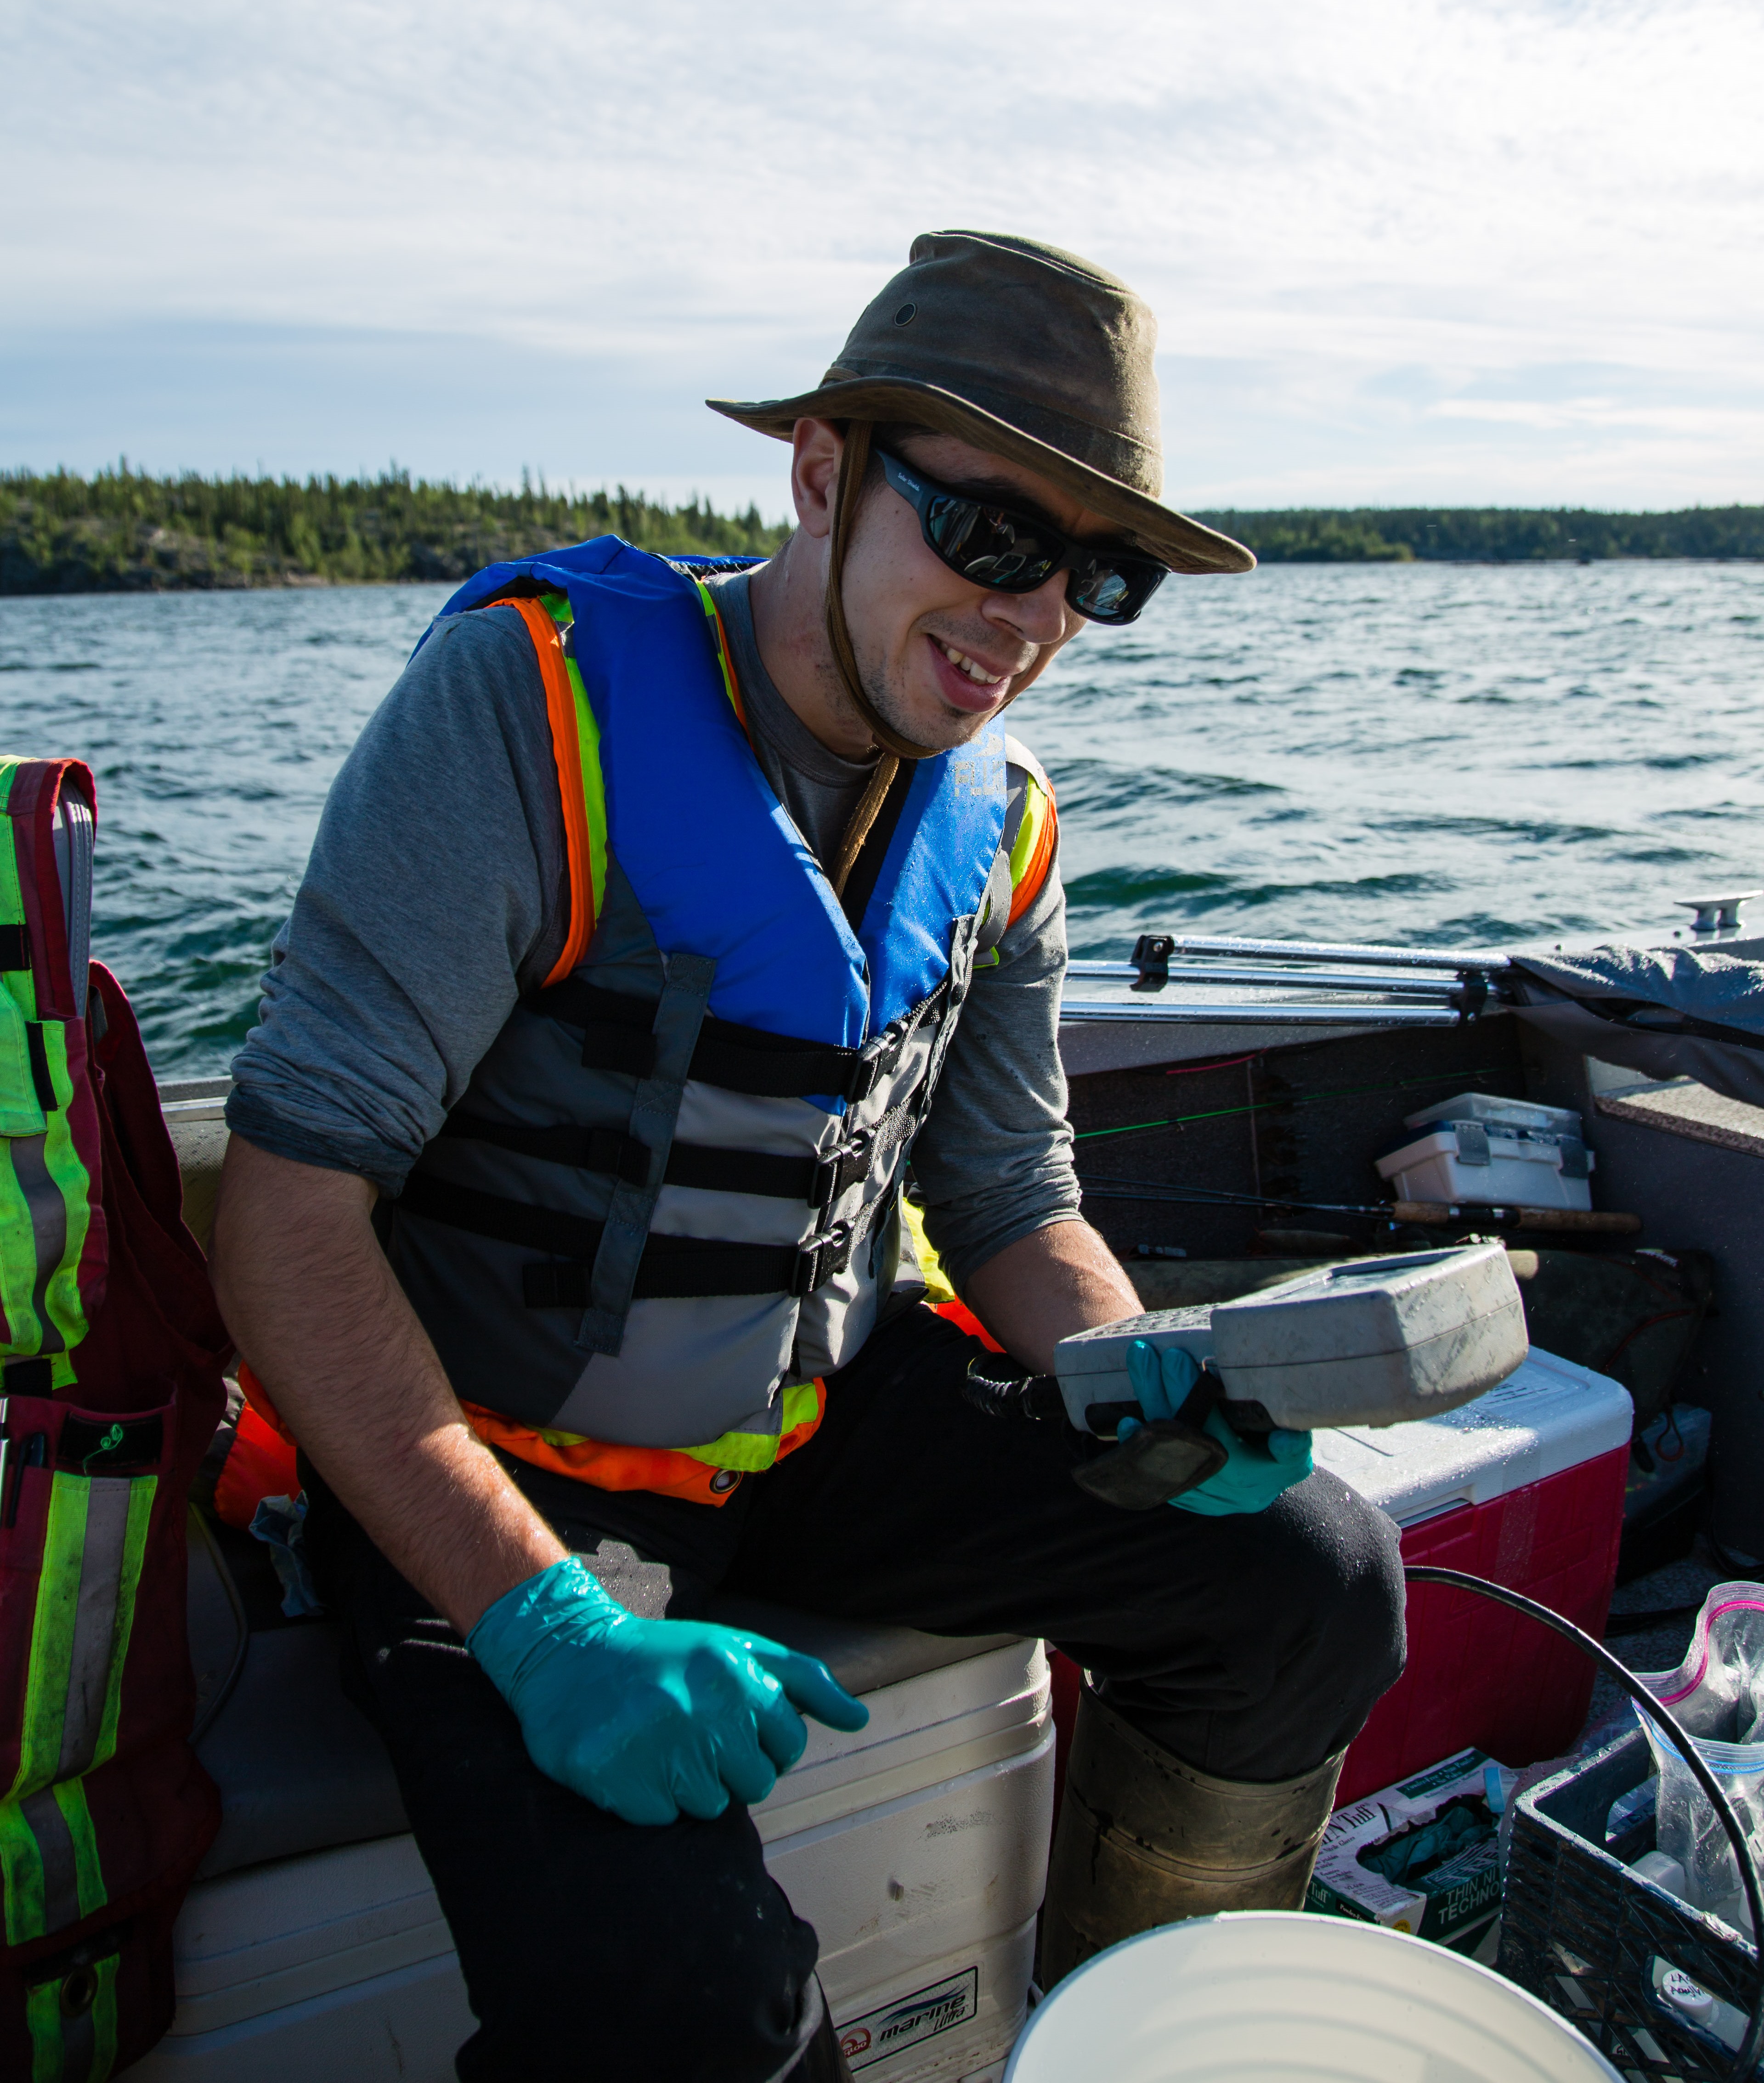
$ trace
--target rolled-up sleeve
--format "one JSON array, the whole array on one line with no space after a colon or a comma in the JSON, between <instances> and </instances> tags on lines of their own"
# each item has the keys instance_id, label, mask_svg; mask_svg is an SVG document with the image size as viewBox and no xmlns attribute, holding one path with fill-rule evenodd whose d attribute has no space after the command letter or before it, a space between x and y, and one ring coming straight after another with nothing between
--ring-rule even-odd
<instances>
[{"instance_id":1,"label":"rolled-up sleeve","mask_svg":"<svg viewBox=\"0 0 1764 2083\"><path fill-rule=\"evenodd\" d=\"M540 981L565 942L569 901L560 795L538 665L519 619L493 610L439 623L368 723L332 785L292 914L276 939L258 1020L234 1063L228 1126L259 1147L302 1163L362 1174L392 1195L460 1095L522 993Z\"/></svg>"},{"instance_id":2,"label":"rolled-up sleeve","mask_svg":"<svg viewBox=\"0 0 1764 2083\"><path fill-rule=\"evenodd\" d=\"M926 1233L958 1291L970 1275L1010 1244L1035 1230L1080 1218L1081 1194L1073 1172L1072 1132L1065 1118L1066 1086L1058 1047L1060 1009L1066 958L1064 900L1059 876L1056 851L1041 891L1000 942L997 963L977 967L929 1117L912 1146L912 1168L924 1202Z\"/></svg>"}]
</instances>

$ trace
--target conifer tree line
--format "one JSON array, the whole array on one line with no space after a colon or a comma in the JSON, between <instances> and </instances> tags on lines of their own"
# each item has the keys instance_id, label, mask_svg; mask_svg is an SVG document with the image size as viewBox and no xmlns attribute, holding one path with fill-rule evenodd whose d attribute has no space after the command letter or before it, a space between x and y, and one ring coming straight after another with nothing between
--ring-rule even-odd
<instances>
[{"instance_id":1,"label":"conifer tree line","mask_svg":"<svg viewBox=\"0 0 1764 2083\"><path fill-rule=\"evenodd\" d=\"M26 594L463 579L485 564L612 532L645 549L666 553L768 555L787 531L763 521L756 507L730 517L698 498L676 507L627 490L561 491L524 471L519 491L420 480L395 467L372 479L155 476L131 470L126 462L88 478L70 472L0 472L0 593Z\"/></svg>"},{"instance_id":2,"label":"conifer tree line","mask_svg":"<svg viewBox=\"0 0 1764 2083\"><path fill-rule=\"evenodd\" d=\"M0 472L0 594L421 581L457 581L484 565L612 531L643 548L665 553L769 555L788 532L751 506L744 514L724 515L704 500L674 506L623 488L587 492L554 488L525 472L518 491L414 478L396 466L373 478L154 475L131 469L125 461L89 477L66 471ZM1197 517L1246 543L1263 562L1525 561L1672 557L1764 559L1764 505L1735 505L1646 513L1487 508L1209 510Z\"/></svg>"},{"instance_id":3,"label":"conifer tree line","mask_svg":"<svg viewBox=\"0 0 1764 2083\"><path fill-rule=\"evenodd\" d=\"M1484 508L1310 509L1279 511L1210 510L1196 517L1246 543L1263 562L1473 561L1592 561L1617 558L1764 559L1764 505L1733 505L1654 512Z\"/></svg>"}]
</instances>

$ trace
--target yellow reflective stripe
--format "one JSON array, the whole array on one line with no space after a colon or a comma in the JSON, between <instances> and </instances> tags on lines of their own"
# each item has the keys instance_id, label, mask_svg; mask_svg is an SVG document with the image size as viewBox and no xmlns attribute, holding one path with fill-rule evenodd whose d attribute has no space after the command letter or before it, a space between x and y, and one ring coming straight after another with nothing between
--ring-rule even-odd
<instances>
[{"instance_id":1,"label":"yellow reflective stripe","mask_svg":"<svg viewBox=\"0 0 1764 2083\"><path fill-rule=\"evenodd\" d=\"M95 2046L88 2083L106 2083L116 2061L117 2025L116 1983L120 1961L116 1953L94 1964L98 1985L92 2009Z\"/></svg>"},{"instance_id":2,"label":"yellow reflective stripe","mask_svg":"<svg viewBox=\"0 0 1764 2083\"><path fill-rule=\"evenodd\" d=\"M32 2055L31 2083L64 2083L64 2052L60 1980L52 1980L28 1987L26 1996L26 2020L31 2039Z\"/></svg>"},{"instance_id":3,"label":"yellow reflective stripe","mask_svg":"<svg viewBox=\"0 0 1764 2083\"><path fill-rule=\"evenodd\" d=\"M107 1479L106 1510L92 1517L93 1478L59 1471L54 1473L31 1635L18 1773L0 1810L0 1887L8 1943L25 1943L77 1916L90 1916L108 1900L95 1829L84 1792L83 1775L115 1756L121 1686L157 1485L154 1476L131 1479L118 1543L109 1510L115 1479ZM78 1695L71 1733L68 1711L83 1616L87 1645L104 1658L102 1702ZM75 1776L57 1780L72 1735L72 1747L82 1760ZM90 1688L92 1676L82 1656L79 1683ZM82 1614L82 1584L88 1595Z\"/></svg>"},{"instance_id":4,"label":"yellow reflective stripe","mask_svg":"<svg viewBox=\"0 0 1764 2083\"><path fill-rule=\"evenodd\" d=\"M122 1560L116 1592L111 1654L105 1698L99 1734L90 1770L106 1763L116 1751L123 1672L131 1639L136 1601L158 1481L157 1476L148 1476L131 1479Z\"/></svg>"},{"instance_id":5,"label":"yellow reflective stripe","mask_svg":"<svg viewBox=\"0 0 1764 2083\"><path fill-rule=\"evenodd\" d=\"M5 1934L8 1944L23 1944L42 1934L45 1922L44 1870L40 1849L17 1801L0 1803L0 1904L3 1904Z\"/></svg>"},{"instance_id":6,"label":"yellow reflective stripe","mask_svg":"<svg viewBox=\"0 0 1764 2083\"><path fill-rule=\"evenodd\" d=\"M45 1307L66 1348L79 1344L88 1329L78 1287L78 1270L91 1218L91 1177L77 1151L68 1110L74 1094L66 1054L67 1027L57 1020L43 1023L41 1029L51 1076L60 1105L48 1118L43 1156L45 1168L66 1210L61 1258L46 1284Z\"/></svg>"},{"instance_id":7,"label":"yellow reflective stripe","mask_svg":"<svg viewBox=\"0 0 1764 2083\"><path fill-rule=\"evenodd\" d=\"M73 1845L79 1914L82 1920L103 1908L108 1898L104 1882L94 1827L86 1798L82 1777L57 1784L51 1791L67 1827Z\"/></svg>"},{"instance_id":8,"label":"yellow reflective stripe","mask_svg":"<svg viewBox=\"0 0 1764 2083\"><path fill-rule=\"evenodd\" d=\"M814 1420L819 1405L814 1382L785 1385L779 1428L776 1434L761 1434L743 1432L730 1432L705 1446L679 1449L689 1458L714 1467L748 1472L766 1470L776 1463L780 1439L799 1426Z\"/></svg>"},{"instance_id":9,"label":"yellow reflective stripe","mask_svg":"<svg viewBox=\"0 0 1764 2083\"><path fill-rule=\"evenodd\" d=\"M1052 810L1051 800L1033 774L1026 774L1026 788L1022 818L1008 860L1013 890L1020 886L1034 856L1039 837Z\"/></svg>"},{"instance_id":10,"label":"yellow reflective stripe","mask_svg":"<svg viewBox=\"0 0 1764 2083\"><path fill-rule=\"evenodd\" d=\"M779 1429L775 1435L732 1431L705 1445L674 1450L709 1466L744 1472L759 1472L775 1464L780 1439L799 1426L814 1421L819 1405L814 1381L785 1386ZM532 1428L535 1436L561 1451L590 1443L586 1436L550 1428Z\"/></svg>"},{"instance_id":11,"label":"yellow reflective stripe","mask_svg":"<svg viewBox=\"0 0 1764 2083\"><path fill-rule=\"evenodd\" d=\"M903 1223L912 1241L927 1289L926 1300L933 1306L958 1299L942 1268L940 1258L926 1235L922 1211L903 1193L899 1204Z\"/></svg>"},{"instance_id":12,"label":"yellow reflective stripe","mask_svg":"<svg viewBox=\"0 0 1764 2083\"><path fill-rule=\"evenodd\" d=\"M582 785L589 840L590 877L597 903L604 902L607 849L607 830L604 780L600 756L600 733L575 658L566 655L565 664L574 703ZM566 595L547 594L544 605L561 628L572 626L573 613Z\"/></svg>"},{"instance_id":13,"label":"yellow reflective stripe","mask_svg":"<svg viewBox=\"0 0 1764 2083\"><path fill-rule=\"evenodd\" d=\"M91 2056L82 2072L67 2068L72 2050L61 2005L66 1977L59 1976L27 1987L24 2015L32 2046L31 2083L107 2083L116 2061L117 2039L116 1985L121 1958L115 1950L90 1966L95 1987L86 2018L90 2024L72 2041L74 2047L89 2035Z\"/></svg>"},{"instance_id":14,"label":"yellow reflective stripe","mask_svg":"<svg viewBox=\"0 0 1764 2083\"><path fill-rule=\"evenodd\" d=\"M700 580L694 582L709 623L713 646L726 698L745 731L745 719L738 691L727 653L720 616L709 586Z\"/></svg>"},{"instance_id":15,"label":"yellow reflective stripe","mask_svg":"<svg viewBox=\"0 0 1764 2083\"><path fill-rule=\"evenodd\" d=\"M23 925L27 921L15 847L8 831L6 843L0 845L0 925ZM33 973L27 970L0 972L0 990L9 990L26 1018L35 1019L36 1012ZM10 792L23 761L17 756L0 755L0 814L3 814L10 801Z\"/></svg>"},{"instance_id":16,"label":"yellow reflective stripe","mask_svg":"<svg viewBox=\"0 0 1764 2083\"><path fill-rule=\"evenodd\" d=\"M6 1798L9 1803L52 1782L59 1764L78 1605L91 1479L57 1472L53 1480L40 1570L33 1617L23 1716L19 1771Z\"/></svg>"},{"instance_id":17,"label":"yellow reflective stripe","mask_svg":"<svg viewBox=\"0 0 1764 2083\"><path fill-rule=\"evenodd\" d=\"M0 1312L3 1313L8 1338L5 1349L9 1354L28 1358L41 1350L43 1326L35 1308L38 1274L34 1219L31 1201L16 1172L11 1148L15 1138L0 1130Z\"/></svg>"}]
</instances>

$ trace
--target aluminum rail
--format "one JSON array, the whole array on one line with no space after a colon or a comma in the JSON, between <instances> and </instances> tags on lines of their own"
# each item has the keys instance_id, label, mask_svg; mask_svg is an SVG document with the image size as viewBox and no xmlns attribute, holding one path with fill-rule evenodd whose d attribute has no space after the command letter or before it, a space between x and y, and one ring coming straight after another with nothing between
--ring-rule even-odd
<instances>
[{"instance_id":1,"label":"aluminum rail","mask_svg":"<svg viewBox=\"0 0 1764 2083\"><path fill-rule=\"evenodd\" d=\"M1068 975L1095 981L1193 982L1225 985L1285 987L1379 993L1416 999L1443 999L1462 989L1456 978L1419 978L1315 971L1297 969L1275 970L1195 965L1140 965L1134 963L1074 960L1068 962Z\"/></svg>"},{"instance_id":2,"label":"aluminum rail","mask_svg":"<svg viewBox=\"0 0 1764 2083\"><path fill-rule=\"evenodd\" d=\"M1457 949L1422 949L1368 944L1314 943L1171 935L1171 952L1178 954L1217 956L1254 960L1278 959L1293 962L1362 964L1396 968L1469 970L1487 973L1502 972L1512 966L1511 957L1500 951Z\"/></svg>"},{"instance_id":3,"label":"aluminum rail","mask_svg":"<svg viewBox=\"0 0 1764 2083\"><path fill-rule=\"evenodd\" d=\"M1201 1003L1171 1003L1142 997L1136 1000L1064 999L1060 1019L1075 1022L1144 1022L1222 1025L1369 1025L1449 1027L1459 1025L1464 1016L1452 1006L1376 1005L1358 1003L1330 1004L1258 1000Z\"/></svg>"}]
</instances>

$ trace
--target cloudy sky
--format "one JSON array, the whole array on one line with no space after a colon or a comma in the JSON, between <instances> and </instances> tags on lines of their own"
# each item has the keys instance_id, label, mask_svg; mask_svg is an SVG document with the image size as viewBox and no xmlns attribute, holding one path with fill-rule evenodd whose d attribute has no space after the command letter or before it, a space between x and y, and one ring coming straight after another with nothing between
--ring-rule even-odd
<instances>
[{"instance_id":1,"label":"cloudy sky","mask_svg":"<svg viewBox=\"0 0 1764 2083\"><path fill-rule=\"evenodd\" d=\"M397 460L428 475L610 481L784 508L783 451L704 412L704 395L785 394L814 378L922 227L1018 230L1068 246L1127 277L1159 311L1170 496L1192 505L1432 501L1660 505L1764 498L1764 264L1759 256L1764 7L1748 0L672 0L666 7L581 0L0 0L0 464L91 467L123 452L144 467L347 471Z\"/></svg>"}]
</instances>

